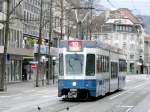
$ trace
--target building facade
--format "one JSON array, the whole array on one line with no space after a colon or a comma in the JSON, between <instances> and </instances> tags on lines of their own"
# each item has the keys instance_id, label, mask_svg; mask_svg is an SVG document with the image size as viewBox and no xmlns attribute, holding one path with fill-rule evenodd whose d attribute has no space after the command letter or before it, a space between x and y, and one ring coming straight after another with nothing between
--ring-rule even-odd
<instances>
[{"instance_id":1,"label":"building facade","mask_svg":"<svg viewBox=\"0 0 150 112\"><path fill-rule=\"evenodd\" d=\"M34 49L34 58L30 59L29 58L25 59L24 60L24 66L26 72L27 70L27 76L26 80L29 80L33 78L30 78L29 79L31 66L29 62L32 60L36 60L36 59L38 52L38 44L39 36L40 18L40 14L42 14L41 22L42 30L41 29L42 37L41 35L42 40L40 54L41 55L40 64L41 74L45 75L42 77L46 77L47 71L48 71L47 64L48 66L49 46L48 48L49 40L52 45L50 46L57 47L59 40L64 36L64 21L65 19L61 17L61 16L65 17L63 12L62 9L64 10L64 5L66 4L65 0L62 1L64 2L60 2L63 0L58 0L52 1L52 8L51 5L51 0L43 0L42 3L42 13L40 13L41 11L41 0L27 0L23 2L23 9L24 17L23 15L24 20L23 31L23 43L24 48L29 48ZM51 52L50 54L52 57L55 56L55 53ZM52 28L51 33L50 31L50 27ZM61 25L62 27L62 33L61 30ZM52 36L49 38L50 34ZM51 14L50 12L51 9ZM62 8L61 6L62 4ZM51 21L51 25L50 23ZM44 68L44 72L43 70Z\"/></svg>"},{"instance_id":2,"label":"building facade","mask_svg":"<svg viewBox=\"0 0 150 112\"><path fill-rule=\"evenodd\" d=\"M143 35L144 31L141 22L127 9L118 9L118 10L110 12L109 11L109 15L106 19L105 17L105 22L102 24L100 29L98 32L98 28L95 32L97 32L93 34L93 38L95 38L113 46L117 47L124 50L125 54L126 54L128 73L134 73L132 74L139 73L143 73L143 69L144 51L144 37Z\"/></svg>"},{"instance_id":3,"label":"building facade","mask_svg":"<svg viewBox=\"0 0 150 112\"><path fill-rule=\"evenodd\" d=\"M7 82L21 81L22 79L22 65L23 57L26 56L33 56L32 50L30 49L28 50L23 48L22 44L23 40L23 25L21 21L21 19L23 12L22 8L22 4L20 4L12 13L10 16L10 23L9 32L6 33L9 33L8 40L7 58L7 74L6 79L7 77ZM4 45L5 30L5 26L1 29L0 30L0 46L1 52L0 56L1 60L0 64L2 64L2 60ZM4 0L2 1L1 2L0 11L1 11L0 13L3 13L3 19L5 22L6 18L6 4L5 0ZM11 0L10 3L10 11L12 11L16 5L17 4L19 3L19 0ZM1 69L2 71L2 65L0 65ZM1 70L0 73L2 73Z\"/></svg>"},{"instance_id":4,"label":"building facade","mask_svg":"<svg viewBox=\"0 0 150 112\"><path fill-rule=\"evenodd\" d=\"M150 48L150 36L149 35L145 33L144 36L144 73L146 74L150 74L150 50L149 52Z\"/></svg>"}]
</instances>

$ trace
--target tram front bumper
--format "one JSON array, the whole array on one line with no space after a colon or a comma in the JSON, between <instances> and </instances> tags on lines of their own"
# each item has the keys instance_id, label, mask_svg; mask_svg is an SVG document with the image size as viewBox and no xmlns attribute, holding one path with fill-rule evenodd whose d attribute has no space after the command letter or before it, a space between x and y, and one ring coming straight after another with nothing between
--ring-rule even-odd
<instances>
[{"instance_id":1,"label":"tram front bumper","mask_svg":"<svg viewBox=\"0 0 150 112\"><path fill-rule=\"evenodd\" d=\"M78 94L79 93L83 91L89 91L89 92L91 96L95 96L96 94L96 80L59 80L58 83L58 96L60 97L64 95L68 95L68 92L70 95L70 92L72 96L77 96Z\"/></svg>"}]
</instances>

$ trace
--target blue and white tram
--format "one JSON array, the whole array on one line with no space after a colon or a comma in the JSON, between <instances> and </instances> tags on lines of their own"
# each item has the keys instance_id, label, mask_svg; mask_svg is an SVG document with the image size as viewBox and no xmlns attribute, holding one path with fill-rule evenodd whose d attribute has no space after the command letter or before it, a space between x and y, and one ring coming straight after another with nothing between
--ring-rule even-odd
<instances>
[{"instance_id":1,"label":"blue and white tram","mask_svg":"<svg viewBox=\"0 0 150 112\"><path fill-rule=\"evenodd\" d=\"M125 59L124 55L119 53L118 51L107 46L106 45L96 41L85 41L82 40L78 41L61 41L60 43L59 58L59 68L58 89L58 95L59 97L64 96L68 98L80 98L97 97L103 95L107 94L106 93L115 91L124 87L125 81L125 76L124 72L119 72L119 66ZM120 62L119 60L120 57Z\"/></svg>"}]
</instances>

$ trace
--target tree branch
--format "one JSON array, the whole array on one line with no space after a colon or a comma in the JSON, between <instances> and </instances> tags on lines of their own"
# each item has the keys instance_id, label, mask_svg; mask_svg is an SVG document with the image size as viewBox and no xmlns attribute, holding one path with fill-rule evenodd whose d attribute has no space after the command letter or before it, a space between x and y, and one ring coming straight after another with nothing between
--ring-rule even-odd
<instances>
[{"instance_id":1,"label":"tree branch","mask_svg":"<svg viewBox=\"0 0 150 112\"><path fill-rule=\"evenodd\" d=\"M18 4L10 11L9 15L11 15L15 10L24 0L20 0Z\"/></svg>"}]
</instances>

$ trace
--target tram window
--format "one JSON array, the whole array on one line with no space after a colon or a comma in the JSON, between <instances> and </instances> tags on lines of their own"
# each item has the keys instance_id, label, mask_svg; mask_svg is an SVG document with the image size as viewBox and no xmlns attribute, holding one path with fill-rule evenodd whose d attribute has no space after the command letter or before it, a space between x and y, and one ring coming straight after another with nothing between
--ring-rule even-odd
<instances>
[{"instance_id":1,"label":"tram window","mask_svg":"<svg viewBox=\"0 0 150 112\"><path fill-rule=\"evenodd\" d=\"M61 77L64 73L64 69L63 58L63 54L59 54L59 74Z\"/></svg>"},{"instance_id":2,"label":"tram window","mask_svg":"<svg viewBox=\"0 0 150 112\"><path fill-rule=\"evenodd\" d=\"M94 76L95 74L95 55L93 54L87 54L86 65L86 75L89 76Z\"/></svg>"},{"instance_id":3,"label":"tram window","mask_svg":"<svg viewBox=\"0 0 150 112\"><path fill-rule=\"evenodd\" d=\"M103 60L103 56L101 56L101 63L102 67L101 72L104 72L104 67Z\"/></svg>"},{"instance_id":4,"label":"tram window","mask_svg":"<svg viewBox=\"0 0 150 112\"><path fill-rule=\"evenodd\" d=\"M107 71L108 73L109 71L109 57L107 56L106 58L107 62L106 61L107 65L106 63Z\"/></svg>"},{"instance_id":5,"label":"tram window","mask_svg":"<svg viewBox=\"0 0 150 112\"><path fill-rule=\"evenodd\" d=\"M100 71L100 61L99 56L97 56L96 65L96 70L98 74Z\"/></svg>"},{"instance_id":6,"label":"tram window","mask_svg":"<svg viewBox=\"0 0 150 112\"><path fill-rule=\"evenodd\" d=\"M106 72L105 61L105 56L103 56L103 72Z\"/></svg>"},{"instance_id":7,"label":"tram window","mask_svg":"<svg viewBox=\"0 0 150 112\"><path fill-rule=\"evenodd\" d=\"M114 62L111 62L111 78L117 78L118 74L118 64Z\"/></svg>"},{"instance_id":8,"label":"tram window","mask_svg":"<svg viewBox=\"0 0 150 112\"><path fill-rule=\"evenodd\" d=\"M127 70L127 64L125 60L121 59L119 59L119 72L126 72Z\"/></svg>"},{"instance_id":9,"label":"tram window","mask_svg":"<svg viewBox=\"0 0 150 112\"><path fill-rule=\"evenodd\" d=\"M66 74L69 75L79 75L83 74L83 67L84 55L80 54L67 54L66 57Z\"/></svg>"},{"instance_id":10,"label":"tram window","mask_svg":"<svg viewBox=\"0 0 150 112\"><path fill-rule=\"evenodd\" d=\"M102 65L101 60L101 56L99 54L99 72L103 71L102 70Z\"/></svg>"},{"instance_id":11,"label":"tram window","mask_svg":"<svg viewBox=\"0 0 150 112\"><path fill-rule=\"evenodd\" d=\"M104 72L109 72L109 57L107 56L103 56L99 55L96 62L97 62L97 73Z\"/></svg>"}]
</instances>

